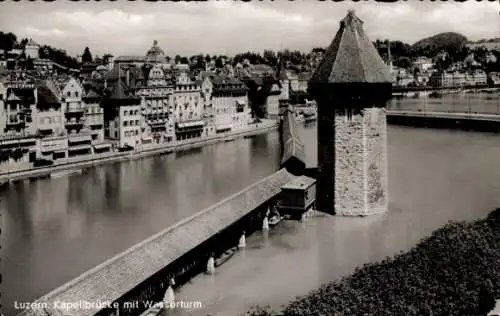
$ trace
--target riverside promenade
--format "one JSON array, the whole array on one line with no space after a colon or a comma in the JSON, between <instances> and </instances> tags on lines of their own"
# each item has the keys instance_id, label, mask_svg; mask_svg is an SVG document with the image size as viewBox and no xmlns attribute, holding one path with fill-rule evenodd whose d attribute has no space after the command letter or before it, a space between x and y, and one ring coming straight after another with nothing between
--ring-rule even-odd
<instances>
[{"instance_id":1,"label":"riverside promenade","mask_svg":"<svg viewBox=\"0 0 500 316\"><path fill-rule=\"evenodd\" d=\"M197 148L216 143L242 137L267 133L278 128L278 122L273 120L264 120L260 123L252 124L249 128L202 138L203 139L195 139L179 141L172 145L159 145L146 148L140 151L122 152L115 152L102 154L97 157L74 158L59 164L46 167L32 167L0 172L0 184L32 178L48 177L52 172L84 168L111 163L140 159L145 157Z\"/></svg>"}]
</instances>

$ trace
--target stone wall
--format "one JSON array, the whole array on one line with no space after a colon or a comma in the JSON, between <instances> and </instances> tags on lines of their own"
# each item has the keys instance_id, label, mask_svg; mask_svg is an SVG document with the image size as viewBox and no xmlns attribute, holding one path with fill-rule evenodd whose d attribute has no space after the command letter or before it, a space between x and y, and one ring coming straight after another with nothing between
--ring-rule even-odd
<instances>
[{"instance_id":1,"label":"stone wall","mask_svg":"<svg viewBox=\"0 0 500 316\"><path fill-rule=\"evenodd\" d=\"M364 109L362 115L353 115L352 120L347 120L345 116L336 116L335 121L335 214L339 215L362 216L385 212L387 208L388 195L387 188L387 138L385 109L375 108Z\"/></svg>"}]
</instances>

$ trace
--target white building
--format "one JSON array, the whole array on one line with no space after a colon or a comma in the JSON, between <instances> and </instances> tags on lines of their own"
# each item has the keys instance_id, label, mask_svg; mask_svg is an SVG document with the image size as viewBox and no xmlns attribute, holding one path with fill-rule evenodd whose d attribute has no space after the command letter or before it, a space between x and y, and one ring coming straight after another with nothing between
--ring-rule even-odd
<instances>
[{"instance_id":1,"label":"white building","mask_svg":"<svg viewBox=\"0 0 500 316\"><path fill-rule=\"evenodd\" d=\"M433 64L432 59L425 57L418 57L413 63L413 67L419 69L421 72L429 70L433 68L434 66L434 62Z\"/></svg>"},{"instance_id":2,"label":"white building","mask_svg":"<svg viewBox=\"0 0 500 316\"><path fill-rule=\"evenodd\" d=\"M173 107L171 103L171 99L174 92L174 86L167 81L162 66L158 63L150 71L145 86L138 87L137 93L141 99L141 108L142 118L141 122L142 140L142 144L146 145L150 143L160 144L161 143L169 143L175 141L175 129L174 122Z\"/></svg>"},{"instance_id":3,"label":"white building","mask_svg":"<svg viewBox=\"0 0 500 316\"><path fill-rule=\"evenodd\" d=\"M201 97L201 86L198 85L190 79L187 72L180 72L177 77L173 96L172 97L172 102L174 110L174 115L176 124L175 128L176 138L178 140L183 140L201 137L204 131L205 123L202 116L203 112L204 103Z\"/></svg>"},{"instance_id":4,"label":"white building","mask_svg":"<svg viewBox=\"0 0 500 316\"><path fill-rule=\"evenodd\" d=\"M25 46L25 51L26 57L28 57L32 59L38 59L39 57L39 52L40 46L31 39L30 39L26 45Z\"/></svg>"},{"instance_id":5,"label":"white building","mask_svg":"<svg viewBox=\"0 0 500 316\"><path fill-rule=\"evenodd\" d=\"M213 110L215 117L215 128L217 133L246 129L251 118L251 111L248 100L247 89L244 83L236 79L225 77L215 76L211 78L213 86L212 98L213 106Z\"/></svg>"}]
</instances>

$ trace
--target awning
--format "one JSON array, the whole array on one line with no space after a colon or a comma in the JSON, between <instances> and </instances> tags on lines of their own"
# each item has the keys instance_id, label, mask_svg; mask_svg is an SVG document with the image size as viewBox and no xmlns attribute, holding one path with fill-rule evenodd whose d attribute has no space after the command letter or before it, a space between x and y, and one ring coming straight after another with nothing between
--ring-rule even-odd
<instances>
[{"instance_id":1,"label":"awning","mask_svg":"<svg viewBox=\"0 0 500 316\"><path fill-rule=\"evenodd\" d=\"M223 125L218 125L216 126L216 130L221 130L232 129L232 124L225 124Z\"/></svg>"},{"instance_id":2,"label":"awning","mask_svg":"<svg viewBox=\"0 0 500 316\"><path fill-rule=\"evenodd\" d=\"M92 145L95 147L93 148L100 149L108 147L111 147L111 144L109 143L102 143L100 144L96 144Z\"/></svg>"},{"instance_id":3,"label":"awning","mask_svg":"<svg viewBox=\"0 0 500 316\"><path fill-rule=\"evenodd\" d=\"M236 104L244 106L245 104L246 106L246 102L245 102L241 100L236 100Z\"/></svg>"},{"instance_id":4,"label":"awning","mask_svg":"<svg viewBox=\"0 0 500 316\"><path fill-rule=\"evenodd\" d=\"M193 121L189 122L177 123L177 125L179 128L183 128L196 127L200 127L205 125L205 122L203 121Z\"/></svg>"},{"instance_id":5,"label":"awning","mask_svg":"<svg viewBox=\"0 0 500 316\"><path fill-rule=\"evenodd\" d=\"M69 150L79 150L90 149L91 147L91 145L80 145L76 146L72 146L67 149Z\"/></svg>"}]
</instances>

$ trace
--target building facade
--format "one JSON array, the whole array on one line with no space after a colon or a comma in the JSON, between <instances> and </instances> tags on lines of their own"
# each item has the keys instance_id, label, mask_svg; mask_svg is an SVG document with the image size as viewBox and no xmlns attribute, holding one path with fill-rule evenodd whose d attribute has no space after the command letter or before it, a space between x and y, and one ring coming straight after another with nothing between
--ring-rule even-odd
<instances>
[{"instance_id":1,"label":"building facade","mask_svg":"<svg viewBox=\"0 0 500 316\"><path fill-rule=\"evenodd\" d=\"M204 131L205 123L202 117L204 103L201 97L201 86L196 84L189 76L187 72L180 72L177 76L174 91L172 98L173 109L174 111L176 140L180 141L194 138L198 138L202 136Z\"/></svg>"}]
</instances>

